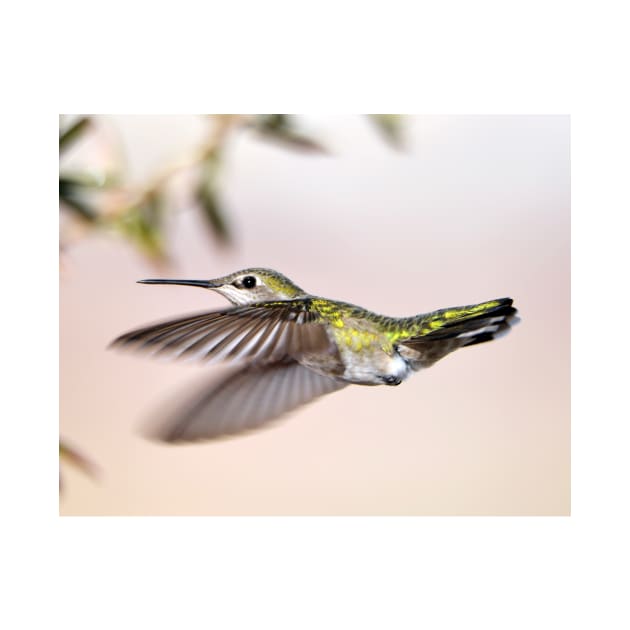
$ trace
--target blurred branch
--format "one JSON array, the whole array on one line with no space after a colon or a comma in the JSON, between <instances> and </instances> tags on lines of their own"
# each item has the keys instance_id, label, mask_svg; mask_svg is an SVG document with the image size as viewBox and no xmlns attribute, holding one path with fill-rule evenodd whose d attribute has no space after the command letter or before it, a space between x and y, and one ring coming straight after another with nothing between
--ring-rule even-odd
<instances>
[{"instance_id":1,"label":"blurred branch","mask_svg":"<svg viewBox=\"0 0 630 630\"><path fill-rule=\"evenodd\" d=\"M194 192L194 199L198 204L211 231L222 245L230 241L230 236L225 215L219 200L219 172L223 154L222 150L231 130L241 125L243 117L239 115L216 115L212 117L214 124L204 143L194 152L186 158L172 165L153 178L152 182L139 194L136 206L150 208L163 196L163 191L173 176L182 171L197 168L198 172L196 188ZM159 258L164 256L164 240L161 236L161 225L158 221L156 212L156 220L151 222L151 229L143 231L145 251Z\"/></svg>"},{"instance_id":2,"label":"blurred branch","mask_svg":"<svg viewBox=\"0 0 630 630\"><path fill-rule=\"evenodd\" d=\"M166 216L168 209L168 190L173 177L183 171L194 171L191 193L209 228L220 245L233 241L228 219L222 203L221 175L228 139L240 128L252 128L261 139L273 141L287 148L312 153L325 153L326 149L316 140L300 132L292 114L262 114L240 115L221 114L206 116L212 124L205 139L198 148L158 173L141 188L126 187L119 177L85 173L60 173L60 207L93 228L114 228L152 260L159 262L167 259ZM389 114L371 114L370 119L389 143L396 148L401 148L402 134L400 116ZM60 151L81 139L95 123L90 117L85 116L78 119L60 134ZM104 204L101 195L107 188L109 202Z\"/></svg>"}]
</instances>

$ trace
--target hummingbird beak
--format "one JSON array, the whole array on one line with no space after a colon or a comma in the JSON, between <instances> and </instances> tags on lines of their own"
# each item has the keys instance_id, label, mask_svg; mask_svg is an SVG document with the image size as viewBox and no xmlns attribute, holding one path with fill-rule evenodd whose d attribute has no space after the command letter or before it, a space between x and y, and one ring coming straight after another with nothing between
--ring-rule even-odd
<instances>
[{"instance_id":1,"label":"hummingbird beak","mask_svg":"<svg viewBox=\"0 0 630 630\"><path fill-rule=\"evenodd\" d=\"M137 281L138 283L149 284L176 285L194 286L209 289L217 288L222 285L215 282L203 280L188 280L166 279L146 279Z\"/></svg>"}]
</instances>

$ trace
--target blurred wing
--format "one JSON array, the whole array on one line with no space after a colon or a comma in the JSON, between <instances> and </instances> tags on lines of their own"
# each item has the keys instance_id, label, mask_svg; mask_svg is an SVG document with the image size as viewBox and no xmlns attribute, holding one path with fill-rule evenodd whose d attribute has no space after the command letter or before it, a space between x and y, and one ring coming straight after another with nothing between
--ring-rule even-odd
<instances>
[{"instance_id":1,"label":"blurred wing","mask_svg":"<svg viewBox=\"0 0 630 630\"><path fill-rule=\"evenodd\" d=\"M309 312L307 302L303 300L294 300L263 303L256 305L203 313L160 323L132 331L116 339L111 345L132 347L136 349L152 351L155 355L176 358L194 358L206 361L274 361L286 356L297 357L308 352L321 352L333 349L325 328L318 323L317 316Z\"/></svg>"},{"instance_id":2,"label":"blurred wing","mask_svg":"<svg viewBox=\"0 0 630 630\"><path fill-rule=\"evenodd\" d=\"M209 390L205 391L156 430L148 431L151 436L165 442L183 442L222 437L256 429L278 417L318 397L345 387L347 383L316 373L294 361L288 359L280 362L269 364L252 364L228 376Z\"/></svg>"}]
</instances>

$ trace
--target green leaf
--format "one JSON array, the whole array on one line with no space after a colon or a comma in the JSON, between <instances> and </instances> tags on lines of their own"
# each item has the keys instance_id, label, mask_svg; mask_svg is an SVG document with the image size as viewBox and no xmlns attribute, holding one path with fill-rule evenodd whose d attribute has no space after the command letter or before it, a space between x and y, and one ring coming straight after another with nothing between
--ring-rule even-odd
<instances>
[{"instance_id":1,"label":"green leaf","mask_svg":"<svg viewBox=\"0 0 630 630\"><path fill-rule=\"evenodd\" d=\"M91 119L87 116L83 116L74 122L70 127L60 134L59 145L60 152L66 150L77 140L81 137L91 124Z\"/></svg>"},{"instance_id":2,"label":"green leaf","mask_svg":"<svg viewBox=\"0 0 630 630\"><path fill-rule=\"evenodd\" d=\"M403 145L402 116L397 114L368 114L368 116L371 121L378 129L389 144L397 149L401 149Z\"/></svg>"},{"instance_id":3,"label":"green leaf","mask_svg":"<svg viewBox=\"0 0 630 630\"><path fill-rule=\"evenodd\" d=\"M226 217L219 200L217 180L220 166L220 153L216 150L209 154L202 165L200 178L196 193L196 199L211 230L215 237L223 244L227 243L231 240L231 236Z\"/></svg>"},{"instance_id":4,"label":"green leaf","mask_svg":"<svg viewBox=\"0 0 630 630\"><path fill-rule=\"evenodd\" d=\"M288 148L311 152L327 153L327 151L321 144L309 137L296 131L292 116L284 114L266 114L257 116L254 125L260 136L268 140L274 141Z\"/></svg>"},{"instance_id":5,"label":"green leaf","mask_svg":"<svg viewBox=\"0 0 630 630\"><path fill-rule=\"evenodd\" d=\"M262 115L258 115L255 123L258 129L262 131L275 132L284 132L292 127L290 116L286 114L266 114Z\"/></svg>"},{"instance_id":6,"label":"green leaf","mask_svg":"<svg viewBox=\"0 0 630 630\"><path fill-rule=\"evenodd\" d=\"M197 199L205 217L210 227L214 234L221 242L226 243L231 240L230 233L227 224L225 215L219 203L216 192L209 186L204 185L199 188L197 195Z\"/></svg>"},{"instance_id":7,"label":"green leaf","mask_svg":"<svg viewBox=\"0 0 630 630\"><path fill-rule=\"evenodd\" d=\"M139 247L143 253L156 260L164 260L166 256L165 240L163 228L163 205L162 200L157 192L151 192L136 206L130 208L117 219L115 223L122 233Z\"/></svg>"},{"instance_id":8,"label":"green leaf","mask_svg":"<svg viewBox=\"0 0 630 630\"><path fill-rule=\"evenodd\" d=\"M60 464L63 462L70 464L94 480L97 476L98 470L94 463L89 460L75 449L70 447L68 444L60 440L59 443L59 452ZM60 477L60 491L62 488L61 474Z\"/></svg>"},{"instance_id":9,"label":"green leaf","mask_svg":"<svg viewBox=\"0 0 630 630\"><path fill-rule=\"evenodd\" d=\"M60 176L59 181L59 199L63 207L72 212L81 219L90 223L95 223L98 219L98 213L86 202L81 193L81 186L74 180Z\"/></svg>"},{"instance_id":10,"label":"green leaf","mask_svg":"<svg viewBox=\"0 0 630 630\"><path fill-rule=\"evenodd\" d=\"M63 180L64 184L69 184L77 188L82 188L91 190L96 189L105 189L113 187L120 184L120 178L118 174L112 172L108 173L102 172L68 172L66 169L63 174L60 174L60 181Z\"/></svg>"}]
</instances>

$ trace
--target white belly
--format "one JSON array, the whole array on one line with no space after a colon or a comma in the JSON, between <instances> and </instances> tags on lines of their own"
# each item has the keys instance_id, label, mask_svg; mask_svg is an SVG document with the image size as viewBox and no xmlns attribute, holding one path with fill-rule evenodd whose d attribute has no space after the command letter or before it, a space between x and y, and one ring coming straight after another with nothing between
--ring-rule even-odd
<instances>
[{"instance_id":1,"label":"white belly","mask_svg":"<svg viewBox=\"0 0 630 630\"><path fill-rule=\"evenodd\" d=\"M384 353L375 359L373 354L367 352L365 357L360 353L348 353L343 357L346 368L343 377L347 381L357 384L375 385L386 384L386 379L393 381L387 384L397 384L406 379L412 371L408 363L399 355L390 356Z\"/></svg>"}]
</instances>

